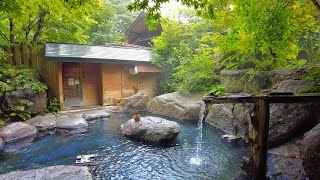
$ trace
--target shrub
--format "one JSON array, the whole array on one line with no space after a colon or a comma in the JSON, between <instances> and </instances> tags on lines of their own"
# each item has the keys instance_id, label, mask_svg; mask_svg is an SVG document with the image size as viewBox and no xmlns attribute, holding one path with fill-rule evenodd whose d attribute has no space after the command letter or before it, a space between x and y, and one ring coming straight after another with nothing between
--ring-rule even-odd
<instances>
[{"instance_id":1,"label":"shrub","mask_svg":"<svg viewBox=\"0 0 320 180\"><path fill-rule=\"evenodd\" d=\"M54 113L54 114L59 112L60 110L60 104L58 100L59 99L53 98L55 99L50 100L49 106L44 110L48 113Z\"/></svg>"}]
</instances>

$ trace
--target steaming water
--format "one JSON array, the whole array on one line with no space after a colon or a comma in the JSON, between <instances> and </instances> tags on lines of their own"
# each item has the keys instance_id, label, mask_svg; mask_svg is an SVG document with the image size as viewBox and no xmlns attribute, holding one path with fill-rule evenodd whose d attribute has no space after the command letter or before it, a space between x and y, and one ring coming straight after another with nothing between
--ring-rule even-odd
<instances>
[{"instance_id":1,"label":"steaming water","mask_svg":"<svg viewBox=\"0 0 320 180\"><path fill-rule=\"evenodd\" d=\"M191 165L192 164L200 166L202 161L200 157L201 149L202 140L203 132L202 133L203 126L203 121L205 117L206 105L204 102L202 102L200 112L198 123L198 134L196 138L196 156L191 158L190 161Z\"/></svg>"},{"instance_id":2,"label":"steaming water","mask_svg":"<svg viewBox=\"0 0 320 180\"><path fill-rule=\"evenodd\" d=\"M96 160L91 167L91 171L95 179L176 179L230 179L243 173L240 168L241 158L249 152L247 148L241 147L234 147L221 141L220 137L223 133L203 123L202 134L200 133L196 123L188 121L173 120L181 124L181 131L176 140L166 147L147 145L139 142L135 142L122 136L120 128L120 125L132 117L124 114L113 114L110 118L104 121L89 122L89 130L85 134L68 136L50 135L38 140L31 145L14 153L0 153L0 174L16 170L25 170L50 166L55 165L75 165L76 155L91 154L96 154ZM189 160L194 157L199 159ZM196 139L197 134L199 138Z\"/></svg>"}]
</instances>

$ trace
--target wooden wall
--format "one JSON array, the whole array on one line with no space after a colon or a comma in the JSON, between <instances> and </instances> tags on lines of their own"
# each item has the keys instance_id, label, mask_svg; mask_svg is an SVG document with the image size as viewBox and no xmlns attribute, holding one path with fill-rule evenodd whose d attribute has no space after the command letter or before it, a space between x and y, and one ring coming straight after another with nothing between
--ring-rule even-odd
<instances>
[{"instance_id":1,"label":"wooden wall","mask_svg":"<svg viewBox=\"0 0 320 180\"><path fill-rule=\"evenodd\" d=\"M44 46L38 49L32 48L26 45L16 45L9 47L0 47L2 49L7 52L9 56L8 60L11 65L19 66L22 65L28 68L34 69L36 71L40 74L41 78L48 86L48 94L50 99L57 98L60 102L61 108L63 108L63 104L62 83L62 64L60 63L46 61L45 56L44 50Z\"/></svg>"},{"instance_id":2,"label":"wooden wall","mask_svg":"<svg viewBox=\"0 0 320 180\"><path fill-rule=\"evenodd\" d=\"M135 75L131 75L129 72L130 65L105 64L102 67L102 83L103 105L114 105L116 98L123 98L131 96L138 92L142 92L151 96L155 96L156 80L156 73L139 73Z\"/></svg>"},{"instance_id":3,"label":"wooden wall","mask_svg":"<svg viewBox=\"0 0 320 180\"><path fill-rule=\"evenodd\" d=\"M101 72L100 68L101 64L86 63L82 63L81 66L81 70L82 78L81 76L82 88L82 92L83 100L82 105L85 106L98 105L102 104L101 101L102 95L101 88Z\"/></svg>"}]
</instances>

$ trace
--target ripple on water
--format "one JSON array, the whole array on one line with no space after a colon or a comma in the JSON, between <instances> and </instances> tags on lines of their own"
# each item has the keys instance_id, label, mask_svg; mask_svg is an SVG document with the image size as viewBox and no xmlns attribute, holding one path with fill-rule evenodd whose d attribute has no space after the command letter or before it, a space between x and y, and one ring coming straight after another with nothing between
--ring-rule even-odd
<instances>
[{"instance_id":1,"label":"ripple on water","mask_svg":"<svg viewBox=\"0 0 320 180\"><path fill-rule=\"evenodd\" d=\"M135 142L122 136L119 126L132 116L117 114L112 116L107 120L90 123L89 131L83 135L77 136L60 136L56 135L44 137L33 144L15 153L7 154L0 161L0 174L15 170L23 170L42 167L59 164L72 165L75 163L76 156L80 154L96 154L96 160L91 168L95 179L181 179L230 179L241 173L240 164L241 157L248 152L248 149L241 147L233 147L220 141L221 132L205 125L204 124L201 150L197 156L202 160L192 159L196 157L196 137L198 132L196 123L176 120L181 126L181 131L178 137L171 145L164 147L145 145L139 142Z\"/></svg>"}]
</instances>

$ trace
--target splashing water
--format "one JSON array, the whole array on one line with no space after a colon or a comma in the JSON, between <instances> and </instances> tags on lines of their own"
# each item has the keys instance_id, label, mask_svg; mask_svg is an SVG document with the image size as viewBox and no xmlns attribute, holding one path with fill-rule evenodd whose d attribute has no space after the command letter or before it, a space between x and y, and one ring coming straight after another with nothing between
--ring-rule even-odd
<instances>
[{"instance_id":1,"label":"splashing water","mask_svg":"<svg viewBox=\"0 0 320 180\"><path fill-rule=\"evenodd\" d=\"M206 105L204 102L202 102L200 112L198 124L198 134L196 140L196 145L197 143L196 150L196 156L191 158L189 162L191 163L189 164L199 165L197 166L201 165L202 161L202 159L200 157L201 150L202 138L203 132L202 134L203 125L203 121L205 117Z\"/></svg>"}]
</instances>

